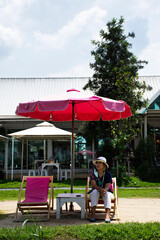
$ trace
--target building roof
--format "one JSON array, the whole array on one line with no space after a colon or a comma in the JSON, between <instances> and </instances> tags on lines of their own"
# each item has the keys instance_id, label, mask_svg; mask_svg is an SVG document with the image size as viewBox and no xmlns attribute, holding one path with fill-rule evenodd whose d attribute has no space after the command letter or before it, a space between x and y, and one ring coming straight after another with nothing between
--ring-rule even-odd
<instances>
[{"instance_id":1,"label":"building roof","mask_svg":"<svg viewBox=\"0 0 160 240\"><path fill-rule=\"evenodd\" d=\"M21 102L25 102L51 95L64 92L68 89L74 88L83 91L82 89L87 82L89 78L87 77L79 78L0 78L0 88L1 92L0 97L0 118L15 117L15 113L17 105Z\"/></svg>"},{"instance_id":2,"label":"building roof","mask_svg":"<svg viewBox=\"0 0 160 240\"><path fill-rule=\"evenodd\" d=\"M144 99L148 99L148 107L160 94L160 76L142 76L139 78L142 83L144 81L146 84L151 86L152 88L152 90L150 91L145 91L144 95ZM145 112L145 108L142 108L139 112L139 113L143 113Z\"/></svg>"},{"instance_id":3,"label":"building roof","mask_svg":"<svg viewBox=\"0 0 160 240\"><path fill-rule=\"evenodd\" d=\"M20 102L25 102L40 98L51 95L64 92L68 89L74 88L83 91L83 87L88 81L89 77L80 77L70 78L66 78L0 78L0 87L1 91L0 98L0 119L15 118L20 118L14 114L17 106ZM144 99L148 98L150 103L160 92L160 76L143 76L139 77L139 81L145 81L148 86L148 84L154 88L150 91L146 91L144 95ZM90 93L90 91L88 90L85 92Z\"/></svg>"}]
</instances>

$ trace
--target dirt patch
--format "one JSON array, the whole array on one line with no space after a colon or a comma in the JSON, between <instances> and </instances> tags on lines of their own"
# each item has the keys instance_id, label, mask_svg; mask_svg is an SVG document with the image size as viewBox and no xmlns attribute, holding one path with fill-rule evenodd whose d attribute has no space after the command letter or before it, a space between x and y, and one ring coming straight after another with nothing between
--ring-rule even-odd
<instances>
[{"instance_id":1,"label":"dirt patch","mask_svg":"<svg viewBox=\"0 0 160 240\"><path fill-rule=\"evenodd\" d=\"M113 220L112 223L117 223L119 222L123 223L128 222L143 222L141 223L150 222L156 222L156 221L160 222L160 199L151 198L139 199L140 198L135 199L119 198L119 209L120 221ZM63 211L61 215L61 219L60 220L56 220L56 211L51 212L51 216L49 221L46 221L46 215L36 215L30 216L31 222L33 218L42 225L52 226L57 225L70 225L85 224L89 224L90 222L86 219L81 219L80 209L78 205L74 203L74 206L75 212L67 212ZM23 221L25 220L25 216L20 213L18 215L18 222L14 222L14 216L16 208L16 201L6 201L4 202L0 202L0 212L4 214L3 218L0 218L0 227L10 227L21 226ZM103 220L97 220L95 224L103 223L105 221ZM54 206L56 207L56 200ZM63 209L64 211L64 206Z\"/></svg>"}]
</instances>

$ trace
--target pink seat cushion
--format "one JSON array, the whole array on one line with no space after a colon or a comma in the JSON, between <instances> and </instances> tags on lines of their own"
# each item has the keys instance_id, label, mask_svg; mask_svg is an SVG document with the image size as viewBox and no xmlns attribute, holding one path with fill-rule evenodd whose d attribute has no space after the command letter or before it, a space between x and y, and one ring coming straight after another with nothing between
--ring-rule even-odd
<instances>
[{"instance_id":1,"label":"pink seat cushion","mask_svg":"<svg viewBox=\"0 0 160 240\"><path fill-rule=\"evenodd\" d=\"M110 189L113 193L113 184L114 183L110 184Z\"/></svg>"},{"instance_id":2,"label":"pink seat cushion","mask_svg":"<svg viewBox=\"0 0 160 240\"><path fill-rule=\"evenodd\" d=\"M48 194L50 178L27 178L26 188L25 195L25 200L22 202L25 203L46 202L48 198Z\"/></svg>"}]
</instances>

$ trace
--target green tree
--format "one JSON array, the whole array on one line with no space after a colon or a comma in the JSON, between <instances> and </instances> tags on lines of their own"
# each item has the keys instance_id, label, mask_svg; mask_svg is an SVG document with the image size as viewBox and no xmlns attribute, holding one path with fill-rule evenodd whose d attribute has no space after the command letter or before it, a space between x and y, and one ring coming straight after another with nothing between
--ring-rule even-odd
<instances>
[{"instance_id":1,"label":"green tree","mask_svg":"<svg viewBox=\"0 0 160 240\"><path fill-rule=\"evenodd\" d=\"M146 86L145 82L141 83L138 78L138 71L144 67L147 62L145 61L138 60L136 56L130 51L132 44L128 42L128 38L134 38L135 34L132 32L125 35L124 30L124 18L122 17L118 20L114 18L106 24L107 30L100 30L100 40L97 41L93 40L92 43L95 47L91 54L94 58L94 62L89 65L94 71L93 77L91 78L85 86L84 89L90 89L97 95L118 100L122 100L126 101L131 108L132 113L132 117L122 120L116 121L112 121L108 123L103 123L103 127L101 122L97 123L95 129L95 136L97 137L98 132L100 128L104 137L110 135L110 139L114 139L113 143L115 150L116 148L115 154L121 158L124 152L126 143L131 140L135 138L138 134L140 129L139 128L140 117L137 113L138 110L147 105L147 101L142 99L144 93L146 89L151 89L151 86ZM92 123L88 123L87 129L90 129Z\"/></svg>"}]
</instances>

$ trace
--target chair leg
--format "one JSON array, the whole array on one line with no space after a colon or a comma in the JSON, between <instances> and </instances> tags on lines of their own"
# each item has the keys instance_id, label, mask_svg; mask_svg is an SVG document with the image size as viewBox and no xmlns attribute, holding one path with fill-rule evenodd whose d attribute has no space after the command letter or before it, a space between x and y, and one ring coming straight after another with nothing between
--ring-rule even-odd
<instances>
[{"instance_id":1,"label":"chair leg","mask_svg":"<svg viewBox=\"0 0 160 240\"><path fill-rule=\"evenodd\" d=\"M86 218L88 218L88 202L86 200Z\"/></svg>"},{"instance_id":2,"label":"chair leg","mask_svg":"<svg viewBox=\"0 0 160 240\"><path fill-rule=\"evenodd\" d=\"M18 209L18 205L17 203L16 213L15 214L14 221L18 220L17 219Z\"/></svg>"},{"instance_id":3,"label":"chair leg","mask_svg":"<svg viewBox=\"0 0 160 240\"><path fill-rule=\"evenodd\" d=\"M120 220L119 215L118 205L117 207L117 220Z\"/></svg>"},{"instance_id":4,"label":"chair leg","mask_svg":"<svg viewBox=\"0 0 160 240\"><path fill-rule=\"evenodd\" d=\"M119 212L118 208L117 197L115 203L116 209L116 214L117 212L116 216L117 214L117 220L120 220L119 216Z\"/></svg>"},{"instance_id":5,"label":"chair leg","mask_svg":"<svg viewBox=\"0 0 160 240\"><path fill-rule=\"evenodd\" d=\"M50 206L48 206L48 211L47 220L51 219L50 218Z\"/></svg>"},{"instance_id":6,"label":"chair leg","mask_svg":"<svg viewBox=\"0 0 160 240\"><path fill-rule=\"evenodd\" d=\"M89 201L87 201L86 204L86 218L88 218L91 212L91 207Z\"/></svg>"},{"instance_id":7,"label":"chair leg","mask_svg":"<svg viewBox=\"0 0 160 240\"><path fill-rule=\"evenodd\" d=\"M52 212L54 209L54 188L52 191Z\"/></svg>"},{"instance_id":8,"label":"chair leg","mask_svg":"<svg viewBox=\"0 0 160 240\"><path fill-rule=\"evenodd\" d=\"M51 202L51 206L50 208L53 212L54 208L54 205L52 199Z\"/></svg>"}]
</instances>

